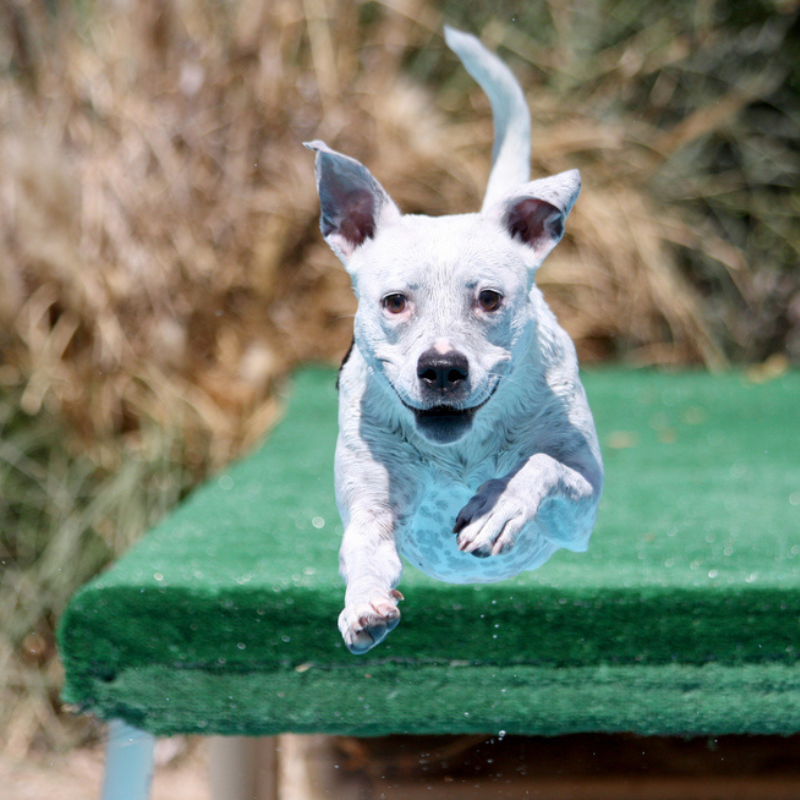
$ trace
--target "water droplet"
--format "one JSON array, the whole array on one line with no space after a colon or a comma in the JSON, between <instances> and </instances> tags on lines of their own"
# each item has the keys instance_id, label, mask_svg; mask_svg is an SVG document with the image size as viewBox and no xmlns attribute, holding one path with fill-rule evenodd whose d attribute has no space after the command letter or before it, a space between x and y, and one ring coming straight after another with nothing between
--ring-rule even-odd
<instances>
[{"instance_id":1,"label":"water droplet","mask_svg":"<svg viewBox=\"0 0 800 800\"><path fill-rule=\"evenodd\" d=\"M324 518L320 516L315 516L312 520L312 524L314 528L319 529L323 528L325 524Z\"/></svg>"},{"instance_id":2,"label":"water droplet","mask_svg":"<svg viewBox=\"0 0 800 800\"><path fill-rule=\"evenodd\" d=\"M163 581L164 577L162 573L156 572L153 576L156 581Z\"/></svg>"},{"instance_id":3,"label":"water droplet","mask_svg":"<svg viewBox=\"0 0 800 800\"><path fill-rule=\"evenodd\" d=\"M242 642L238 642L240 643L237 643L237 648L240 650L245 650L246 648L246 644Z\"/></svg>"}]
</instances>

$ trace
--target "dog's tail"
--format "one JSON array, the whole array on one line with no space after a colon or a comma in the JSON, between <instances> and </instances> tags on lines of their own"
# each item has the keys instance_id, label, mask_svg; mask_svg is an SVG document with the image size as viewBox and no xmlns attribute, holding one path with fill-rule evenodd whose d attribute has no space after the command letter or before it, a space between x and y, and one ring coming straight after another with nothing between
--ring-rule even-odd
<instances>
[{"instance_id":1,"label":"dog's tail","mask_svg":"<svg viewBox=\"0 0 800 800\"><path fill-rule=\"evenodd\" d=\"M445 26L444 31L446 43L462 62L465 68L487 94L492 108L495 131L492 167L482 209L487 210L508 193L528 181L530 177L530 114L521 88L511 71L498 57L489 51L473 36Z\"/></svg>"}]
</instances>

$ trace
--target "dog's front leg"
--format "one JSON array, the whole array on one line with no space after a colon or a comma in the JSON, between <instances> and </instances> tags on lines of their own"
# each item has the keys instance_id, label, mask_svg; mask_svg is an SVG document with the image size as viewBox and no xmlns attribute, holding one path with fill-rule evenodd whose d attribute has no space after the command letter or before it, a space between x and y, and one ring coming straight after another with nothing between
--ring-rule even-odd
<instances>
[{"instance_id":1,"label":"dog's front leg","mask_svg":"<svg viewBox=\"0 0 800 800\"><path fill-rule=\"evenodd\" d=\"M335 465L337 502L344 527L344 533L340 550L340 572L346 584L345 606L339 617L339 627L347 647L355 654L363 653L377 644L399 623L400 615L397 605L402 596L396 589L402 575L402 564L395 541L400 471L391 476L385 463L377 456L375 443L369 444L360 436L363 419L344 412L340 419L340 435L337 443ZM352 401L344 402L345 409L354 407ZM347 391L347 384L343 380L342 390Z\"/></svg>"},{"instance_id":2,"label":"dog's front leg","mask_svg":"<svg viewBox=\"0 0 800 800\"><path fill-rule=\"evenodd\" d=\"M399 623L400 613L397 605L402 596L396 588L402 572L402 566L394 540L394 524L389 512L373 509L356 510L349 515L340 551L340 572L346 583L345 606L339 617L339 627L345 642L350 651L357 654L363 653L382 641Z\"/></svg>"},{"instance_id":3,"label":"dog's front leg","mask_svg":"<svg viewBox=\"0 0 800 800\"><path fill-rule=\"evenodd\" d=\"M585 550L594 524L602 483L602 472L589 460L580 467L569 467L547 454L537 453L523 462L507 476L485 482L458 515L454 528L460 550L481 557L496 555L513 547L521 535L541 535L557 546L579 551ZM529 524L536 521L536 529Z\"/></svg>"}]
</instances>

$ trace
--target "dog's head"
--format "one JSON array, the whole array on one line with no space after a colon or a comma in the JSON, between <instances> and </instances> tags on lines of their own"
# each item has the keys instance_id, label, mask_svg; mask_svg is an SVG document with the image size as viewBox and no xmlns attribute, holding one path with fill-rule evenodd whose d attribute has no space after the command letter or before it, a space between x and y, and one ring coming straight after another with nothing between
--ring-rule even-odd
<instances>
[{"instance_id":1,"label":"dog's head","mask_svg":"<svg viewBox=\"0 0 800 800\"><path fill-rule=\"evenodd\" d=\"M563 235L564 223L580 191L580 176L576 170L528 183L484 213L437 217L402 215L383 188L363 165L317 141L306 145L315 152L322 234L351 276L358 301L354 335L358 349L426 439L439 444L455 443L470 430L476 413L491 400L499 385L529 346L536 328L535 305L531 299L534 273Z\"/></svg>"}]
</instances>

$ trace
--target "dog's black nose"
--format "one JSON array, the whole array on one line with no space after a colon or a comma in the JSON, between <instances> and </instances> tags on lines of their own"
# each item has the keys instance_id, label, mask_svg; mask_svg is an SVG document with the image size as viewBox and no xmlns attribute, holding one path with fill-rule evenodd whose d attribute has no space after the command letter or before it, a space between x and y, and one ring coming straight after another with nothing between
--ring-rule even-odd
<instances>
[{"instance_id":1,"label":"dog's black nose","mask_svg":"<svg viewBox=\"0 0 800 800\"><path fill-rule=\"evenodd\" d=\"M425 388L443 394L448 394L465 387L469 371L468 359L463 354L455 350L451 350L443 354L436 350L432 349L423 353L419 358L417 370L418 377Z\"/></svg>"}]
</instances>

